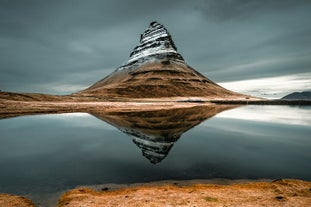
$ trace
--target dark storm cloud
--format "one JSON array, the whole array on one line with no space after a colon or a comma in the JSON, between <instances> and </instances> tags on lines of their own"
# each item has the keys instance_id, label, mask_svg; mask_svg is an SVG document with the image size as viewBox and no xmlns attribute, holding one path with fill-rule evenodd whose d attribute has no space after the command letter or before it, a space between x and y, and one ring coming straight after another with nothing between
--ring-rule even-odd
<instances>
[{"instance_id":1,"label":"dark storm cloud","mask_svg":"<svg viewBox=\"0 0 311 207\"><path fill-rule=\"evenodd\" d=\"M151 1L133 0L129 1L113 0L109 1L93 0L88 1L76 0L56 0L52 1L30 0L0 0L0 89L12 91L28 91L58 93L66 93L81 89L104 77L126 61L132 49L138 44L139 36L148 25L150 21L157 20L165 25L173 36L179 51L184 57L188 63L202 73L217 81L226 81L306 72L310 71L310 35L311 27L308 21L311 17L310 11L311 7L310 1L281 1L229 0L219 1L215 0L197 1Z\"/></svg>"},{"instance_id":2,"label":"dark storm cloud","mask_svg":"<svg viewBox=\"0 0 311 207\"><path fill-rule=\"evenodd\" d=\"M198 45L197 53L195 57L189 54L194 61L193 64L198 68L208 68L201 71L206 75L208 75L219 81L226 81L251 78L264 77L298 73L310 72L311 60L310 61L311 53L309 46L311 42L311 27L309 23L311 5L311 1L291 1L287 0L283 1L257 1L231 0L217 1L201 1L198 5L197 10L203 14L204 21L200 26L207 29L201 29L200 34L194 34L194 39L198 39L205 34L205 39ZM257 64L260 67L252 67ZM249 65L249 67L243 67Z\"/></svg>"},{"instance_id":3,"label":"dark storm cloud","mask_svg":"<svg viewBox=\"0 0 311 207\"><path fill-rule=\"evenodd\" d=\"M153 18L158 13L164 13L174 6L174 2L157 1L157 3L150 4L151 1L79 1L75 0L69 1L16 1L1 1L0 10L1 31L0 35L1 59L1 83L0 88L4 90L22 90L33 89L32 83L38 84L60 82L70 82L86 86L112 71L126 60L130 52L138 41L139 34ZM83 73L90 78L74 80L75 73ZM94 77L89 77L87 73L93 73ZM33 90L42 91L41 87Z\"/></svg>"},{"instance_id":4,"label":"dark storm cloud","mask_svg":"<svg viewBox=\"0 0 311 207\"><path fill-rule=\"evenodd\" d=\"M203 0L199 1L196 7L199 10L203 11L208 17L216 19L222 21L231 20L235 18L241 19L245 18L249 19L257 15L262 15L262 13L271 12L277 12L280 10L291 8L298 6L303 5L310 3L309 0L296 0L298 1L290 0L280 0L282 1L274 0L220 0L222 1L216 0Z\"/></svg>"}]
</instances>

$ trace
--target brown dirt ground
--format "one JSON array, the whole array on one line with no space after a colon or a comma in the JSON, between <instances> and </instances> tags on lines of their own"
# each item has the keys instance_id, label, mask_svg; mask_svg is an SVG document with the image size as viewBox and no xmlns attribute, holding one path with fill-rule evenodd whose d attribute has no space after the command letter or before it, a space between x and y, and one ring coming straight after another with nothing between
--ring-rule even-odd
<instances>
[{"instance_id":1,"label":"brown dirt ground","mask_svg":"<svg viewBox=\"0 0 311 207\"><path fill-rule=\"evenodd\" d=\"M66 192L59 200L57 207L110 207L114 206L125 207L157 207L161 206L196 207L210 206L214 207L227 206L236 206L251 207L255 206L288 207L306 207L311 206L311 182L296 180L288 180L280 179L270 182L271 181L240 182L228 184L187 184L173 183L143 184L132 187L126 187L116 190L112 190L104 188L100 191L93 190L89 188L79 188ZM0 207L36 207L29 199L24 197L5 194L0 194Z\"/></svg>"},{"instance_id":2,"label":"brown dirt ground","mask_svg":"<svg viewBox=\"0 0 311 207\"><path fill-rule=\"evenodd\" d=\"M80 188L72 190L64 194L59 200L58 207L70 207L83 206L87 207L116 206L136 207L141 206L152 206L156 207L161 206L194 206L198 207L203 206L296 206L304 207L311 206L311 182L296 180L277 180L270 182L253 182L241 184L222 185L208 184L196 184L188 186L182 186L170 184L155 186L144 186L128 188L110 191L106 189L101 192L85 188Z\"/></svg>"},{"instance_id":3,"label":"brown dirt ground","mask_svg":"<svg viewBox=\"0 0 311 207\"><path fill-rule=\"evenodd\" d=\"M32 202L32 201L24 197L12 195L6 194L0 194L0 207L35 207L35 206Z\"/></svg>"},{"instance_id":4,"label":"brown dirt ground","mask_svg":"<svg viewBox=\"0 0 311 207\"><path fill-rule=\"evenodd\" d=\"M116 112L127 111L150 110L174 109L175 108L189 108L200 105L202 106L207 105L205 106L216 105L211 103L200 104L196 103L158 102L156 104L153 102L95 102L71 102L59 101L55 102L47 101L13 101L7 100L1 101L0 99L0 118L6 118L25 115L46 114L66 113L81 112L90 113L97 112L104 113L113 111Z\"/></svg>"},{"instance_id":5,"label":"brown dirt ground","mask_svg":"<svg viewBox=\"0 0 311 207\"><path fill-rule=\"evenodd\" d=\"M116 71L88 88L71 95L79 97L94 97L107 98L111 97L126 98L154 98L173 97L202 96L208 98L218 97L224 99L241 98L239 99L251 98L248 96L230 91L218 85L187 65L168 61L170 64L164 64L161 62L146 63L130 70L126 70Z\"/></svg>"}]
</instances>

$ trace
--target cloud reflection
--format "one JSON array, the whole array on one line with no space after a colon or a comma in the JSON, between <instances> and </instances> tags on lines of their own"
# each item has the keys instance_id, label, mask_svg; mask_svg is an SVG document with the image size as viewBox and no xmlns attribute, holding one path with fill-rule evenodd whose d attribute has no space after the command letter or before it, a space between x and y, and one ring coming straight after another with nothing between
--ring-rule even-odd
<instances>
[{"instance_id":1,"label":"cloud reflection","mask_svg":"<svg viewBox=\"0 0 311 207\"><path fill-rule=\"evenodd\" d=\"M64 125L68 125L81 127L85 128L100 129L104 128L107 130L114 130L114 128L108 124L106 124L100 121L88 113L83 113L75 112L77 113L72 113L52 114L46 114L36 115L35 117L43 122L48 120L63 124ZM19 118L23 118L25 117L21 117Z\"/></svg>"},{"instance_id":2,"label":"cloud reflection","mask_svg":"<svg viewBox=\"0 0 311 207\"><path fill-rule=\"evenodd\" d=\"M241 107L234 110L227 111L223 113L216 115L217 118L231 119L235 119L251 121L263 122L283 124L290 125L298 125L311 126L311 120L310 111L311 107L308 106L304 107L300 107L278 106L244 106L246 107Z\"/></svg>"}]
</instances>

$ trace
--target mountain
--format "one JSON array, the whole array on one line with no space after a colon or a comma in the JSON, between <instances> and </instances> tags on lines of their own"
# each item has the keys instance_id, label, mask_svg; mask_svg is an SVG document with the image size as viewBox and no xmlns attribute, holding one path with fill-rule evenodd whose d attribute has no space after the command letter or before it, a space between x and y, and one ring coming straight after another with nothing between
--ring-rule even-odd
<instances>
[{"instance_id":1,"label":"mountain","mask_svg":"<svg viewBox=\"0 0 311 207\"><path fill-rule=\"evenodd\" d=\"M280 99L287 100L311 100L311 91L305 91L301 92L295 92L287 95Z\"/></svg>"},{"instance_id":2,"label":"mountain","mask_svg":"<svg viewBox=\"0 0 311 207\"><path fill-rule=\"evenodd\" d=\"M246 96L230 91L218 85L201 74L194 69L187 65L183 57L179 54L170 34L164 26L156 22L151 22L148 28L141 34L139 45L134 48L130 55L128 62L103 79L86 89L72 95L74 96L95 97L107 99L112 98L152 98L175 97L196 97L219 98L227 99L238 98L246 98Z\"/></svg>"},{"instance_id":3,"label":"mountain","mask_svg":"<svg viewBox=\"0 0 311 207\"><path fill-rule=\"evenodd\" d=\"M104 112L96 111L89 113L92 115L104 121L117 128L131 137L133 141L142 151L142 155L148 159L151 163L155 164L160 162L166 157L176 141L181 137L181 135L190 129L199 124L203 121L225 110L226 110L238 107L237 105L218 105L213 104L205 106L199 106L188 108L181 108L158 110L138 111Z\"/></svg>"}]
</instances>

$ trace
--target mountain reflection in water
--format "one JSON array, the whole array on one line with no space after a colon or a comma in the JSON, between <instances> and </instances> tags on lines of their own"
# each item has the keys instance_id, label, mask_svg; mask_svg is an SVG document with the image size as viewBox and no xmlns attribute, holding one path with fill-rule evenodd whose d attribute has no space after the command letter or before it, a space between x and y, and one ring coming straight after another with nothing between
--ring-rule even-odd
<instances>
[{"instance_id":1,"label":"mountain reflection in water","mask_svg":"<svg viewBox=\"0 0 311 207\"><path fill-rule=\"evenodd\" d=\"M183 180L223 178L232 179L275 179L282 178L311 180L310 173L311 169L310 154L311 142L310 138L311 124L309 116L311 106L244 106L229 111L221 112L236 107L231 106L202 103L188 103L164 105L158 104L131 103L127 105L108 107L101 104L95 105L85 105L83 109L66 111L71 113L55 114L51 113L39 113L49 115L29 116L11 118L6 114L2 114L6 119L0 120L0 161L1 165L0 176L0 192L23 195L28 193L34 201L39 198L43 200L51 193L70 189L79 186L114 183L119 184L142 183L165 180ZM26 113L20 113L13 116L22 116ZM178 140L177 145L172 149L174 143ZM150 164L150 160L158 165ZM145 156L141 156L141 149ZM132 143L133 138L136 144ZM169 152L169 157L165 158Z\"/></svg>"},{"instance_id":2,"label":"mountain reflection in water","mask_svg":"<svg viewBox=\"0 0 311 207\"><path fill-rule=\"evenodd\" d=\"M132 137L133 141L142 151L143 156L150 160L151 163L155 164L160 162L166 157L176 141L180 138L182 134L205 120L210 118L223 111L239 107L238 105L221 105L213 104L205 105L206 104L189 107L180 107L164 109L155 107L154 109L150 108L146 109L131 108L127 109L121 108L116 108L112 110L106 110L101 107L97 107L72 110L70 111L71 113L80 112L88 113L103 121L104 121ZM0 114L0 119L16 117L28 115L41 114L53 114L53 112L39 112L37 113L31 112L22 113L6 114ZM64 110L65 114L68 110Z\"/></svg>"},{"instance_id":3,"label":"mountain reflection in water","mask_svg":"<svg viewBox=\"0 0 311 207\"><path fill-rule=\"evenodd\" d=\"M132 137L133 141L142 151L143 156L150 160L151 163L155 164L160 162L166 157L176 141L181 137L181 135L190 129L204 121L225 110L235 108L238 106L228 105L210 105L206 106L198 106L190 108L179 108L164 110L137 111L105 112L95 111L90 114L106 122Z\"/></svg>"}]
</instances>

